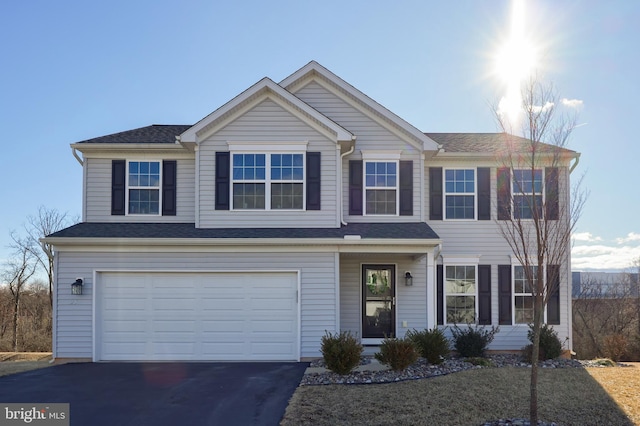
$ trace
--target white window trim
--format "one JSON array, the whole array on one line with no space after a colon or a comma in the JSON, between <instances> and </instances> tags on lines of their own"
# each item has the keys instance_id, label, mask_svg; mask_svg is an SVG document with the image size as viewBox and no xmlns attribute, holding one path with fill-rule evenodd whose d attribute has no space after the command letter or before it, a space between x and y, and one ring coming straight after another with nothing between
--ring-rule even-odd
<instances>
[{"instance_id":1,"label":"white window trim","mask_svg":"<svg viewBox=\"0 0 640 426\"><path fill-rule=\"evenodd\" d=\"M512 311L512 325L517 326L528 326L529 323L516 323L516 305L515 301L517 296L529 296L533 298L533 293L515 293L515 271L516 267L526 267L520 263L516 263L512 263L511 280L511 287L512 295L511 299ZM542 322L545 323L547 322L547 311L546 306L543 310ZM546 265L543 266L543 280L547 281L546 280ZM539 266L536 264L531 264L528 266L537 267Z\"/></svg>"},{"instance_id":2,"label":"white window trim","mask_svg":"<svg viewBox=\"0 0 640 426\"><path fill-rule=\"evenodd\" d=\"M307 171L306 158L306 144L305 151L294 151L272 150L264 151L264 146L262 146L262 151L239 150L230 152L230 190L230 210L238 212L273 211L282 212L297 212L306 211L306 187L307 183L306 178ZM233 158L234 154L260 154L265 155L265 179L242 180L236 181L233 177ZM303 169L303 176L302 180L271 180L271 154L285 154L302 155ZM302 209L271 209L271 183L302 183L303 187L302 194ZM242 209L234 207L234 192L233 187L234 183L264 183L265 187L265 209ZM242 145L247 148L250 145Z\"/></svg>"},{"instance_id":3,"label":"white window trim","mask_svg":"<svg viewBox=\"0 0 640 426\"><path fill-rule=\"evenodd\" d=\"M162 197L163 167L163 159L133 158L126 160L125 168L125 200L126 216L139 217L147 217L162 216ZM150 163L155 162L159 163L159 178L158 187L144 187L142 186L130 187L129 182L129 164L132 162L146 162ZM129 193L131 189L158 189L158 201L159 199L158 213L150 213L146 214L142 213L129 213Z\"/></svg>"},{"instance_id":4,"label":"white window trim","mask_svg":"<svg viewBox=\"0 0 640 426\"><path fill-rule=\"evenodd\" d=\"M479 297L478 293L479 289L478 278L478 267L480 259L480 255L471 255L467 256L443 256L443 287L442 291L443 303L443 321L445 325L455 325L447 321L447 308L446 297L449 295L462 295L469 296L470 294L466 294L458 293L448 294L446 290L446 268L449 266L473 266L475 269L475 286L476 290L474 294L474 315L475 321L477 324L479 312Z\"/></svg>"},{"instance_id":5,"label":"white window trim","mask_svg":"<svg viewBox=\"0 0 640 426\"><path fill-rule=\"evenodd\" d=\"M387 156L375 159L369 155L370 160L364 160L362 169L363 189L362 201L363 205L363 216L378 217L394 217L399 216L399 210L400 192L399 187L400 181L399 158L400 154L398 153L398 159L391 159ZM366 167L367 163L396 163L396 183L395 187L368 187L366 183ZM395 214L379 214L367 213L366 197L368 189L373 190L395 190L395 194L396 210Z\"/></svg>"},{"instance_id":6,"label":"white window trim","mask_svg":"<svg viewBox=\"0 0 640 426\"><path fill-rule=\"evenodd\" d=\"M467 222L477 221L478 215L478 190L477 167L450 167L446 168L443 168L442 175L442 180L443 186L442 190L443 221ZM474 170L474 193L447 193L446 188L446 170ZM473 219L469 219L463 218L459 219L455 218L447 218L446 203L446 199L447 195L461 195L465 196L472 195L474 196L474 215Z\"/></svg>"},{"instance_id":7,"label":"white window trim","mask_svg":"<svg viewBox=\"0 0 640 426\"><path fill-rule=\"evenodd\" d=\"M513 168L511 171L510 187L511 191L511 210L512 218L516 219L515 218L516 205L514 201L516 196L529 196L533 193L515 192L514 183L515 171L531 171L531 168ZM542 196L542 206L541 206L543 218L546 213L544 209L546 199L545 170L544 168L534 168L533 170L541 170L541 179L542 191L540 195ZM534 220L531 218L518 218L518 220ZM533 195L538 195L534 192Z\"/></svg>"}]
</instances>

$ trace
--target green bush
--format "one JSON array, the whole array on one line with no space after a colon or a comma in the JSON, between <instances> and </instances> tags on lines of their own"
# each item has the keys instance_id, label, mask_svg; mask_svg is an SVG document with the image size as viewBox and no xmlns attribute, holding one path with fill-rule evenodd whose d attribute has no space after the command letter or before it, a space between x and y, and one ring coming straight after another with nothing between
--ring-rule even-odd
<instances>
[{"instance_id":1,"label":"green bush","mask_svg":"<svg viewBox=\"0 0 640 426\"><path fill-rule=\"evenodd\" d=\"M521 349L521 356L523 361L527 363L532 364L533 348L533 344L529 344L527 345ZM538 360L541 361L545 360L545 354L544 350L541 346L539 349L539 353Z\"/></svg>"},{"instance_id":2,"label":"green bush","mask_svg":"<svg viewBox=\"0 0 640 426\"><path fill-rule=\"evenodd\" d=\"M337 374L344 375L348 374L359 365L363 351L363 347L357 339L349 332L342 332L334 334L325 331L325 336L322 337L321 350L326 367Z\"/></svg>"},{"instance_id":3,"label":"green bush","mask_svg":"<svg viewBox=\"0 0 640 426\"><path fill-rule=\"evenodd\" d=\"M540 355L539 360L554 359L559 357L562 353L562 343L558 337L558 333L550 326L546 324L542 324L540 331ZM533 326L531 323L527 336L529 341L533 343ZM531 356L530 354L527 362L530 362Z\"/></svg>"},{"instance_id":4,"label":"green bush","mask_svg":"<svg viewBox=\"0 0 640 426\"><path fill-rule=\"evenodd\" d=\"M492 326L491 329L476 325L475 327L470 326L461 328L456 325L451 330L454 338L454 348L462 358L476 358L485 356L485 352L489 344L493 341L495 334L499 331L499 327Z\"/></svg>"},{"instance_id":5,"label":"green bush","mask_svg":"<svg viewBox=\"0 0 640 426\"><path fill-rule=\"evenodd\" d=\"M406 337L413 342L421 356L426 359L429 363L434 365L441 364L446 356L449 355L450 349L449 342L442 331L436 327L432 329L426 329L422 331L412 330L406 332Z\"/></svg>"},{"instance_id":6,"label":"green bush","mask_svg":"<svg viewBox=\"0 0 640 426\"><path fill-rule=\"evenodd\" d=\"M382 364L389 365L392 370L396 371L400 371L404 370L418 359L418 352L413 342L407 338L402 339L392 338L385 338L380 347L380 351L373 356Z\"/></svg>"}]
</instances>

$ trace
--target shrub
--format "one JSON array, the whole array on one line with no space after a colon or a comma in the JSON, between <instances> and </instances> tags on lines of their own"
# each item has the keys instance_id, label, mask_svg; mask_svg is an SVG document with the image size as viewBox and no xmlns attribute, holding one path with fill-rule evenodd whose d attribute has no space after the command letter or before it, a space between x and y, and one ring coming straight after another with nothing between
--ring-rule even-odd
<instances>
[{"instance_id":1,"label":"shrub","mask_svg":"<svg viewBox=\"0 0 640 426\"><path fill-rule=\"evenodd\" d=\"M322 337L321 350L326 367L330 370L338 374L343 375L349 374L360 362L363 348L359 341L349 332L343 332L332 334L326 331L324 336Z\"/></svg>"},{"instance_id":2,"label":"shrub","mask_svg":"<svg viewBox=\"0 0 640 426\"><path fill-rule=\"evenodd\" d=\"M448 355L450 351L449 341L441 330L436 327L432 329L426 329L423 331L411 330L406 333L406 337L413 342L421 356L426 359L429 363L434 365L442 363L444 359L444 357Z\"/></svg>"},{"instance_id":3,"label":"shrub","mask_svg":"<svg viewBox=\"0 0 640 426\"><path fill-rule=\"evenodd\" d=\"M628 346L628 342L626 337L621 334L613 334L605 337L603 342L604 344L604 352L605 356L611 359L616 362L619 362L626 354Z\"/></svg>"},{"instance_id":4,"label":"shrub","mask_svg":"<svg viewBox=\"0 0 640 426\"><path fill-rule=\"evenodd\" d=\"M529 344L521 349L521 356L524 362L531 364L532 364L533 348L533 344ZM544 349L540 345L538 360L541 361L545 360L545 354Z\"/></svg>"},{"instance_id":5,"label":"shrub","mask_svg":"<svg viewBox=\"0 0 640 426\"><path fill-rule=\"evenodd\" d=\"M382 364L389 365L392 370L396 371L400 371L404 370L418 359L418 352L413 342L407 338L402 339L392 338L385 338L380 347L380 351L373 356Z\"/></svg>"},{"instance_id":6,"label":"shrub","mask_svg":"<svg viewBox=\"0 0 640 426\"><path fill-rule=\"evenodd\" d=\"M558 333L551 327L546 324L542 324L540 331L540 342L539 346L540 352L539 360L554 359L559 357L562 353L562 343L558 337ZM532 324L528 326L530 328L527 334L529 341L533 343L533 326ZM527 363L531 361L531 354L529 354Z\"/></svg>"},{"instance_id":7,"label":"shrub","mask_svg":"<svg viewBox=\"0 0 640 426\"><path fill-rule=\"evenodd\" d=\"M462 358L471 358L484 357L488 345L493 341L495 334L499 331L499 327L492 326L490 330L480 326L471 327L470 325L467 327L461 328L456 325L453 326L452 331L454 339L454 348Z\"/></svg>"}]
</instances>

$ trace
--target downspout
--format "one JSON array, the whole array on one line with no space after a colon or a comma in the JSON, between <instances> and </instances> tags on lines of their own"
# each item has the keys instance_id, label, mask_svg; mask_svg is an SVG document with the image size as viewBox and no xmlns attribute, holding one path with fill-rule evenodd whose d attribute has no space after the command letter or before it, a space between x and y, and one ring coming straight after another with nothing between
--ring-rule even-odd
<instances>
[{"instance_id":1,"label":"downspout","mask_svg":"<svg viewBox=\"0 0 640 426\"><path fill-rule=\"evenodd\" d=\"M570 173L571 174L577 166L579 163L580 157L580 153L576 153L576 155L575 160L569 171Z\"/></svg>"},{"instance_id":2,"label":"downspout","mask_svg":"<svg viewBox=\"0 0 640 426\"><path fill-rule=\"evenodd\" d=\"M72 148L72 153L73 155L81 166L85 165L82 159L77 153L77 152L76 148Z\"/></svg>"},{"instance_id":3,"label":"downspout","mask_svg":"<svg viewBox=\"0 0 640 426\"><path fill-rule=\"evenodd\" d=\"M343 184L342 172L343 168L343 161L346 156L349 155L355 151L355 146L356 136L354 135L351 140L352 144L351 148L346 152L340 155L340 163L338 168L339 172L339 196L340 202L339 200L340 214L340 221L343 226L348 225L344 218L344 210L343 206L344 202L343 191L344 191Z\"/></svg>"}]
</instances>

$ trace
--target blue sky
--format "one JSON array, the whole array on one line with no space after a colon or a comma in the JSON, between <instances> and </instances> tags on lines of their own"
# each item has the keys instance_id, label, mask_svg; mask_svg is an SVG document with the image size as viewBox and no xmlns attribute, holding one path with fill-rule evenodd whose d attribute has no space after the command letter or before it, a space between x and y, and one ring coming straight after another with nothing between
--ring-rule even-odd
<instances>
[{"instance_id":1,"label":"blue sky","mask_svg":"<svg viewBox=\"0 0 640 426\"><path fill-rule=\"evenodd\" d=\"M498 130L491 106L504 95L505 85L493 71L496 52L508 36L512 0L436 2L423 1L234 1L112 0L107 2L24 0L0 5L0 125L4 138L0 167L2 209L0 213L0 259L8 257L9 231L22 228L26 216L35 214L40 204L79 216L81 207L81 167L72 156L69 143L151 124L193 124L265 76L279 81L314 59L424 132L492 132ZM640 198L634 185L640 146L633 134L640 111L637 100L639 85L640 1L525 0L525 31L541 51L538 66L565 99L581 100L579 127L575 129L569 147L583 154L574 176L586 173L584 184L591 194L578 226L573 254L574 269L621 269L640 256Z\"/></svg>"}]
</instances>

